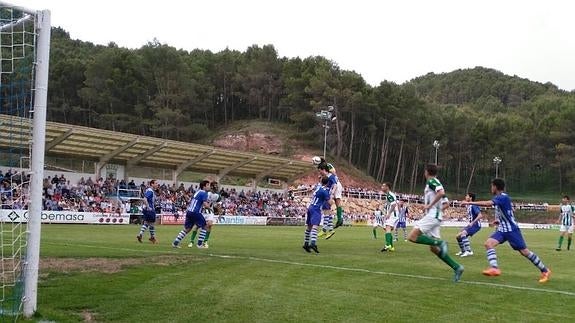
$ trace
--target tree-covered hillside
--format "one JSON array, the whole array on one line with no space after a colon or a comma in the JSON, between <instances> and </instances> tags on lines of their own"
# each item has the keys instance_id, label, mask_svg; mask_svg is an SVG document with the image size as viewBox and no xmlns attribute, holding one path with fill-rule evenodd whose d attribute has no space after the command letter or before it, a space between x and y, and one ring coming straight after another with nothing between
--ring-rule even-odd
<instances>
[{"instance_id":1,"label":"tree-covered hillside","mask_svg":"<svg viewBox=\"0 0 575 323\"><path fill-rule=\"evenodd\" d=\"M49 120L187 141L204 138L234 120L257 119L296 125L300 139L320 149L323 143L323 129L314 114L329 105L335 106L335 120L329 130L328 146L330 155L348 161L377 179L392 182L398 191L420 191L423 164L434 160L433 140L440 140L438 162L443 168L441 176L450 192L464 192L467 188L484 190L494 173L493 156L503 158L499 173L508 179L512 191L552 190L559 193L575 188L575 94L561 91L551 84L541 84L486 68L477 68L436 75L428 74L401 85L386 81L371 87L357 72L344 70L325 57L289 58L279 56L273 45L251 46L244 51L226 50L216 53L204 50L183 51L158 42L149 43L137 49L121 48L112 43L107 46L96 46L90 43L71 39L64 30L55 28L52 35L49 94Z\"/></svg>"}]
</instances>

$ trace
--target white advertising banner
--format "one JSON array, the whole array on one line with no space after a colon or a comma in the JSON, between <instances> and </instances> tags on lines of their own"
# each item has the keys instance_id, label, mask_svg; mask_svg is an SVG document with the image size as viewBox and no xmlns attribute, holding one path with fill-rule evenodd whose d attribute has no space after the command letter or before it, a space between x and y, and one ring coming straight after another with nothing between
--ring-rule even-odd
<instances>
[{"instance_id":1,"label":"white advertising banner","mask_svg":"<svg viewBox=\"0 0 575 323\"><path fill-rule=\"evenodd\" d=\"M79 224L129 224L130 216L128 213L119 214L117 213L105 213L62 211L42 211L41 218L42 223ZM0 222L10 223L11 222L28 222L28 210L8 210L2 209L0 212Z\"/></svg>"},{"instance_id":2,"label":"white advertising banner","mask_svg":"<svg viewBox=\"0 0 575 323\"><path fill-rule=\"evenodd\" d=\"M219 216L217 219L217 224L222 224L227 225L225 224L236 225L267 225L267 217L249 216L225 216Z\"/></svg>"}]
</instances>

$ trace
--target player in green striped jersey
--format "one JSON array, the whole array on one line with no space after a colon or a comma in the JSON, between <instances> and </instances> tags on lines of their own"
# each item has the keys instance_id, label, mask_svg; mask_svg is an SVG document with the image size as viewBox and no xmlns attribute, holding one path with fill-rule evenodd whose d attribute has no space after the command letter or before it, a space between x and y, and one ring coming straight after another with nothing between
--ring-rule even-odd
<instances>
[{"instance_id":1,"label":"player in green striped jersey","mask_svg":"<svg viewBox=\"0 0 575 323\"><path fill-rule=\"evenodd\" d=\"M560 224L560 235L558 243L557 251L561 251L563 240L566 235L568 240L567 243L567 250L571 250L570 249L572 242L572 237L574 229L573 219L575 208L570 204L570 200L569 196L565 195L562 199L561 207Z\"/></svg>"},{"instance_id":2,"label":"player in green striped jersey","mask_svg":"<svg viewBox=\"0 0 575 323\"><path fill-rule=\"evenodd\" d=\"M386 203L384 216L385 238L386 243L381 251L395 251L393 243L393 236L392 232L395 228L399 219L397 211L398 203L396 195L391 190L391 184L386 182L382 184L382 190L385 195Z\"/></svg>"},{"instance_id":3,"label":"player in green striped jersey","mask_svg":"<svg viewBox=\"0 0 575 323\"><path fill-rule=\"evenodd\" d=\"M459 281L462 275L464 270L463 266L454 261L448 254L447 241L441 240L440 233L440 228L443 215L443 199L445 196L445 190L437 177L438 167L434 164L428 164L425 169L426 186L424 193L424 210L426 213L423 218L418 221L410 233L408 238L411 242L428 245L430 246L430 251L453 269L455 282Z\"/></svg>"}]
</instances>

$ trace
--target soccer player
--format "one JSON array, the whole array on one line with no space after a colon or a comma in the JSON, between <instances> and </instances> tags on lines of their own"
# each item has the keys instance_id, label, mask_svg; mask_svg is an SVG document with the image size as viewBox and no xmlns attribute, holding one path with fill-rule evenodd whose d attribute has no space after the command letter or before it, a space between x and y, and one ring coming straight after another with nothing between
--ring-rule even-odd
<instances>
[{"instance_id":1,"label":"soccer player","mask_svg":"<svg viewBox=\"0 0 575 323\"><path fill-rule=\"evenodd\" d=\"M572 243L572 237L574 229L573 222L573 216L575 209L570 203L570 198L566 194L562 199L561 207L560 224L561 224L560 231L560 235L558 243L557 251L561 251L563 241L565 236L568 236L567 249L569 251Z\"/></svg>"},{"instance_id":2,"label":"soccer player","mask_svg":"<svg viewBox=\"0 0 575 323\"><path fill-rule=\"evenodd\" d=\"M209 208L208 191L210 188L210 182L206 180L200 182L199 186L199 190L195 193L188 206L183 230L179 232L172 244L173 248L181 248L180 243L195 225L201 229L201 232L205 232L206 226L206 221L201 212L203 208ZM200 242L201 236L200 236L197 247L201 249L206 248L203 244L203 238Z\"/></svg>"},{"instance_id":3,"label":"soccer player","mask_svg":"<svg viewBox=\"0 0 575 323\"><path fill-rule=\"evenodd\" d=\"M187 246L190 248L194 246L194 241L198 231L200 231L200 236L198 239L198 245L202 240L203 242L202 244L204 248L209 248L208 242L212 229L213 225L215 222L215 211L214 209L217 203L220 199L218 184L215 180L210 183L211 190L208 194L208 200L210 207L202 209L202 214L206 221L206 226L205 230L199 230L198 225L193 227L189 245Z\"/></svg>"},{"instance_id":4,"label":"soccer player","mask_svg":"<svg viewBox=\"0 0 575 323\"><path fill-rule=\"evenodd\" d=\"M469 238L475 234L481 229L481 225L480 221L482 217L481 211L479 207L475 205L467 205L467 213L469 220L469 224L464 228L457 234L456 239L460 247L460 251L456 255L463 257L473 256L473 252L471 249ZM470 192L466 194L465 199L466 202L472 202L476 200L476 195Z\"/></svg>"},{"instance_id":5,"label":"soccer player","mask_svg":"<svg viewBox=\"0 0 575 323\"><path fill-rule=\"evenodd\" d=\"M376 209L374 212L374 216L372 224L373 228L373 235L374 239L377 239L377 228L379 227L384 228L384 217L383 213L380 209Z\"/></svg>"},{"instance_id":6,"label":"soccer player","mask_svg":"<svg viewBox=\"0 0 575 323\"><path fill-rule=\"evenodd\" d=\"M409 211L408 207L403 200L399 200L398 211L398 222L394 231L394 241L398 241L398 233L400 228L404 229L403 230L403 233L404 241L407 241L407 236L406 223L409 216Z\"/></svg>"},{"instance_id":7,"label":"soccer player","mask_svg":"<svg viewBox=\"0 0 575 323\"><path fill-rule=\"evenodd\" d=\"M319 252L317 245L318 227L321 221L321 215L322 217L321 209L325 202L326 203L330 204L331 202L330 194L327 186L329 181L327 177L323 176L321 180L321 186L318 186L314 192L311 202L308 208L306 222L307 226L305 232L303 249L308 253L312 250L319 254Z\"/></svg>"},{"instance_id":8,"label":"soccer player","mask_svg":"<svg viewBox=\"0 0 575 323\"><path fill-rule=\"evenodd\" d=\"M387 251L395 251L393 243L393 237L392 232L395 228L399 219L397 213L397 209L398 205L397 200L395 193L391 192L391 184L387 182L382 184L382 191L384 192L386 200L385 213L385 220L384 224L385 228L385 245L381 250L382 252Z\"/></svg>"},{"instance_id":9,"label":"soccer player","mask_svg":"<svg viewBox=\"0 0 575 323\"><path fill-rule=\"evenodd\" d=\"M336 186L334 187L330 186L330 190L335 202L336 208L336 213L337 219L336 224L334 228L338 228L338 227L343 225L343 212L342 201L343 187L336 174L336 169L331 163L327 163L324 158L321 158L321 162L318 166L319 170L322 165L327 166L327 172L335 177L335 182L332 184ZM328 175L322 173L323 176Z\"/></svg>"},{"instance_id":10,"label":"soccer player","mask_svg":"<svg viewBox=\"0 0 575 323\"><path fill-rule=\"evenodd\" d=\"M442 200L446 194L440 181L436 178L438 170L436 164L428 164L425 168L424 174L426 179L426 184L424 192L424 207L425 215L415 225L408 236L408 240L415 243L429 245L430 251L447 264L454 270L454 281L458 282L461 278L465 268L452 259L448 254L447 242L440 239L440 228L443 215L443 207Z\"/></svg>"},{"instance_id":11,"label":"soccer player","mask_svg":"<svg viewBox=\"0 0 575 323\"><path fill-rule=\"evenodd\" d=\"M495 247L498 245L508 241L511 247L532 262L541 272L539 282L544 283L549 280L551 272L543 263L537 255L528 249L517 223L514 218L514 214L511 199L505 192L505 183L503 179L494 179L491 184L491 191L494 196L492 200L488 201L477 201L463 202L464 205L476 205L482 207L495 207L495 219L494 224L498 226L496 230L485 242L485 246L487 253L487 257L490 267L481 272L487 276L498 276L502 273L498 265Z\"/></svg>"},{"instance_id":12,"label":"soccer player","mask_svg":"<svg viewBox=\"0 0 575 323\"><path fill-rule=\"evenodd\" d=\"M155 209L156 195L155 191L158 191L159 183L154 179L149 181L149 186L146 190L144 194L144 200L142 214L143 212L143 224L137 237L138 242L142 243L142 238L145 231L149 229L150 235L149 241L154 244L158 242L157 241L155 235L155 229L156 213Z\"/></svg>"},{"instance_id":13,"label":"soccer player","mask_svg":"<svg viewBox=\"0 0 575 323\"><path fill-rule=\"evenodd\" d=\"M322 231L319 236L320 237L325 237L326 240L329 239L335 234L333 220L334 219L332 213L331 208L331 204L327 202L326 201L322 207L323 219L323 226Z\"/></svg>"}]
</instances>

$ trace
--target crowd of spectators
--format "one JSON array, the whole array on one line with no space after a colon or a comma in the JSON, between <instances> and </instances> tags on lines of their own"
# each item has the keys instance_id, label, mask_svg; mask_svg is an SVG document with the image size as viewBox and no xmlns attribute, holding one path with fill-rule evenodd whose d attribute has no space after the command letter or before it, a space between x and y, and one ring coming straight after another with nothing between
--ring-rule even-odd
<instances>
[{"instance_id":1,"label":"crowd of spectators","mask_svg":"<svg viewBox=\"0 0 575 323\"><path fill-rule=\"evenodd\" d=\"M143 182L139 185L132 181L118 180L114 178L101 178L95 179L82 177L77 183L72 183L62 174L54 177L48 176L43 181L43 210L55 211L97 212L116 213L136 213L140 211L140 200L148 186ZM307 207L289 198L284 192L267 191L237 190L233 188L222 188L219 193L223 197L218 207L222 214L231 215L286 217L305 217ZM156 212L178 215L184 215L189 201L198 189L197 184L186 187L183 183L168 185L164 183L158 188ZM29 178L23 178L10 170L5 173L0 172L0 186L1 208L6 209L27 209Z\"/></svg>"},{"instance_id":2,"label":"crowd of spectators","mask_svg":"<svg viewBox=\"0 0 575 323\"><path fill-rule=\"evenodd\" d=\"M118 180L114 178L82 178L76 183L72 183L62 173L60 176L48 177L43 180L43 206L45 210L60 211L121 213L139 213L140 200L147 186L144 182L137 184L133 181ZM238 190L234 188L222 188L219 192L223 198L217 208L220 214L233 215L306 218L307 203L312 191L312 186L301 185L286 192L268 191ZM26 209L29 195L29 176L9 170L5 173L0 172L0 185L1 209ZM157 191L157 202L156 209L158 213L171 214L183 216L190 199L198 189L197 185L186 186L182 184L162 184ZM371 200L370 204L384 199L384 192L360 188L348 187L343 192L344 198L351 199ZM417 214L424 197L418 195L398 193L398 197L414 207L413 214ZM452 201L452 208L447 210L446 217L452 219L464 219L465 215L458 201ZM345 216L352 221L365 221L371 216L369 209L361 212L350 212ZM531 204L521 204L516 207L522 209L544 209L547 205Z\"/></svg>"}]
</instances>

